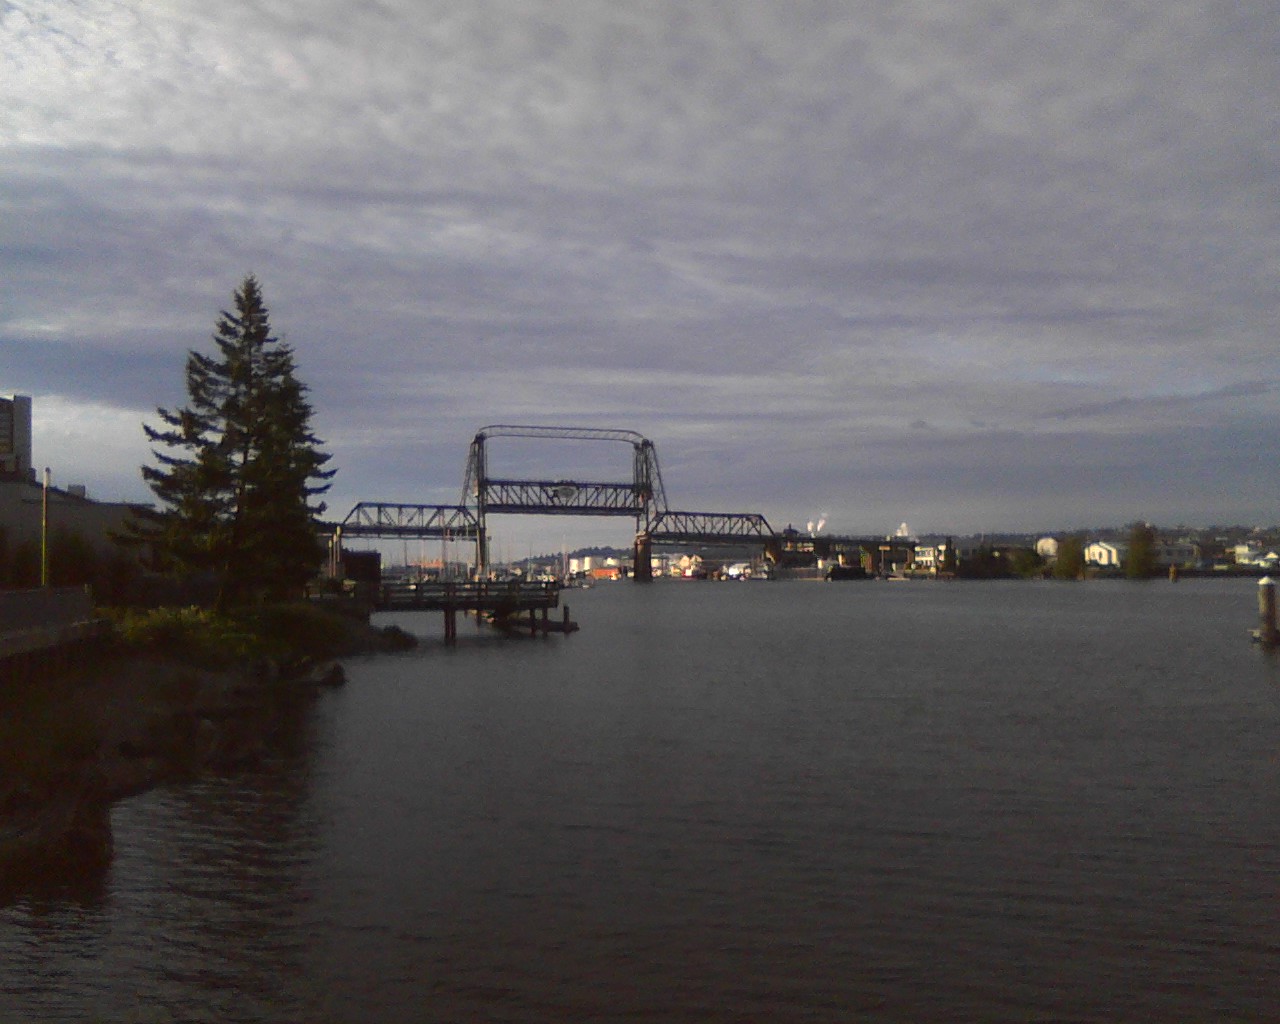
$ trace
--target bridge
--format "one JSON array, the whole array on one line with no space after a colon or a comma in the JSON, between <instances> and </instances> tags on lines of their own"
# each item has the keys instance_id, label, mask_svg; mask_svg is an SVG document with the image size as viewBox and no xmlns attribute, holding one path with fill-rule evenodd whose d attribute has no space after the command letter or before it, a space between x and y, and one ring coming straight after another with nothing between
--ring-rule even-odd
<instances>
[{"instance_id":1,"label":"bridge","mask_svg":"<svg viewBox=\"0 0 1280 1024\"><path fill-rule=\"evenodd\" d=\"M635 579L651 579L652 545L674 543L725 544L758 543L776 557L781 541L764 516L756 513L682 511L669 508L654 442L631 430L496 424L484 427L474 436L469 449L461 503L454 505L407 504L367 501L358 503L334 531L335 560L345 537L410 538L474 541L478 576L486 575L488 563L488 515L499 514L626 517L635 520ZM489 475L489 444L495 437L600 443L631 446L631 476L630 480L514 479Z\"/></svg>"}]
</instances>

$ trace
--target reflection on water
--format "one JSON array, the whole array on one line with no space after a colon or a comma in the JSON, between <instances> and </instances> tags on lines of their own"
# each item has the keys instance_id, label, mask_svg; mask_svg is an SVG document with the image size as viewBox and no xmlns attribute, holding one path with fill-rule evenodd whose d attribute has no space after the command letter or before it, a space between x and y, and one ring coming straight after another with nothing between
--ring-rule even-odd
<instances>
[{"instance_id":1,"label":"reflection on water","mask_svg":"<svg viewBox=\"0 0 1280 1024\"><path fill-rule=\"evenodd\" d=\"M532 640L463 629L456 649L437 643L439 621L399 617L430 639L420 651L349 664L350 684L304 709L255 772L147 794L115 810L116 858L88 891L31 893L0 911L0 1017L250 1020L341 1019L407 1020L1274 1019L1280 1012L1272 976L1280 942L1274 909L1280 866L1280 671L1246 641L1253 596L1247 583L1163 585L620 584L573 596L581 634Z\"/></svg>"}]
</instances>

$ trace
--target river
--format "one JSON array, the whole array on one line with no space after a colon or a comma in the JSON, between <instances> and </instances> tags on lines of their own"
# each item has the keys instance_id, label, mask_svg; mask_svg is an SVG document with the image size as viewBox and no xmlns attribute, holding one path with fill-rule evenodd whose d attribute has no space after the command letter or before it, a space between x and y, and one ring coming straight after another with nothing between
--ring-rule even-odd
<instances>
[{"instance_id":1,"label":"river","mask_svg":"<svg viewBox=\"0 0 1280 1024\"><path fill-rule=\"evenodd\" d=\"M386 616L426 639L416 651L348 662L349 684L303 707L253 771L150 792L114 809L115 855L101 877L47 884L0 907L0 1020L420 1021L1277 1020L1280 1012L1280 660L1249 643L1257 589L1251 580L1176 583L614 583L565 593L582 632L536 639L504 636L467 621L454 648L443 646L439 616Z\"/></svg>"}]
</instances>

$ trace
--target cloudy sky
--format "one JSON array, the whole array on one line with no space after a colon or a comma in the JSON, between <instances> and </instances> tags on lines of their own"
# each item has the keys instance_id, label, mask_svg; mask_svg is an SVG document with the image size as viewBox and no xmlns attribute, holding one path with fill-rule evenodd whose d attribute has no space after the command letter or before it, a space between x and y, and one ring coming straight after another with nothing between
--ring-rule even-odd
<instances>
[{"instance_id":1,"label":"cloudy sky","mask_svg":"<svg viewBox=\"0 0 1280 1024\"><path fill-rule=\"evenodd\" d=\"M763 512L776 527L826 516L831 532L1046 530L1144 518L1159 523L1277 523L1280 410L1280 3L784 0L8 0L0 8L0 391L35 397L36 461L101 498L146 498L137 467L150 459L139 425L160 405L182 404L185 352L209 349L213 323L246 273L262 282L276 332L292 345L337 474L329 501L337 514L358 500L458 501L469 439L486 423L627 427L655 441L673 508ZM631 455L493 445L513 476L565 459L562 475L628 480ZM577 520L571 533L627 540L629 525Z\"/></svg>"}]
</instances>

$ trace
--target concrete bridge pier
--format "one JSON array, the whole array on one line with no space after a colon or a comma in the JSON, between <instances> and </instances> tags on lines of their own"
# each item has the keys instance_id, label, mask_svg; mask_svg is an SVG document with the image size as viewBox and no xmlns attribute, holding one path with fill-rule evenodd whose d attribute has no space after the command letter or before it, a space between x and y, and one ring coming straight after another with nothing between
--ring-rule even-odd
<instances>
[{"instance_id":1,"label":"concrete bridge pier","mask_svg":"<svg viewBox=\"0 0 1280 1024\"><path fill-rule=\"evenodd\" d=\"M633 556L633 579L637 582L651 582L653 578L652 571L652 545L650 536L646 531L636 534Z\"/></svg>"}]
</instances>

